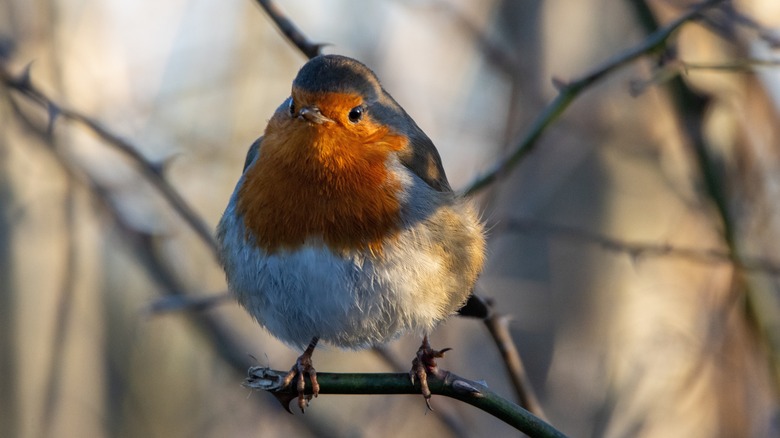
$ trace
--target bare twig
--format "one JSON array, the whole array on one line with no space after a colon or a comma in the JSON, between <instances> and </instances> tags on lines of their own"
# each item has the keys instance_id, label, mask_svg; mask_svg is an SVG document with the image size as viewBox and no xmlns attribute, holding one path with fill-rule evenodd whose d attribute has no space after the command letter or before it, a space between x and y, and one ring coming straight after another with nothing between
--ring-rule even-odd
<instances>
[{"instance_id":1,"label":"bare twig","mask_svg":"<svg viewBox=\"0 0 780 438\"><path fill-rule=\"evenodd\" d=\"M509 331L510 316L494 313L483 321L498 347L515 392L519 404L534 415L546 421L546 416L540 403L539 403L527 374L519 353Z\"/></svg>"},{"instance_id":2,"label":"bare twig","mask_svg":"<svg viewBox=\"0 0 780 438\"><path fill-rule=\"evenodd\" d=\"M301 52L310 59L321 54L321 48L327 44L311 43L298 28L282 11L272 0L257 0L257 2L274 22L279 30L285 37L289 41Z\"/></svg>"},{"instance_id":3,"label":"bare twig","mask_svg":"<svg viewBox=\"0 0 780 438\"><path fill-rule=\"evenodd\" d=\"M547 127L560 117L569 106L581 93L613 72L627 65L640 57L656 52L664 47L672 34L684 24L698 18L707 9L718 5L725 0L709 0L698 4L669 24L648 36L642 43L614 57L592 71L577 79L568 83L554 78L554 83L559 89L559 94L540 114L527 132L523 134L516 144L509 156L495 164L491 170L477 178L461 191L466 195L472 195L485 188L512 169L526 156L532 151Z\"/></svg>"}]
</instances>

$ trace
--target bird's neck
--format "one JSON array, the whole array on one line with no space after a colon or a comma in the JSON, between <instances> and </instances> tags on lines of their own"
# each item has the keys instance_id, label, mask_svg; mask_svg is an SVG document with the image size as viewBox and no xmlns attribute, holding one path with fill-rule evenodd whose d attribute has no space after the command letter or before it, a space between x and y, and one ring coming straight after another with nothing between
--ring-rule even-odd
<instances>
[{"instance_id":1,"label":"bird's neck","mask_svg":"<svg viewBox=\"0 0 780 438\"><path fill-rule=\"evenodd\" d=\"M393 237L399 226L401 184L394 172L388 169L389 155L402 146L400 137L382 136L366 143L351 139L334 137L313 127L279 132L266 132L257 161L247 172L238 195L238 213L242 215L247 230L261 248L270 253L285 249L294 250L306 244L318 241L337 251L367 250L381 254L382 240Z\"/></svg>"}]
</instances>

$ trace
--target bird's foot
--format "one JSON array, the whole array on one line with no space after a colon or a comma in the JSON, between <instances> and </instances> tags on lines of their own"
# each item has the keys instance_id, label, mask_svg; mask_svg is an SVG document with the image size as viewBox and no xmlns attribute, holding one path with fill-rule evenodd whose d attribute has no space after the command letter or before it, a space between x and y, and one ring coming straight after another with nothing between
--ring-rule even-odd
<instances>
[{"instance_id":1,"label":"bird's foot","mask_svg":"<svg viewBox=\"0 0 780 438\"><path fill-rule=\"evenodd\" d=\"M440 350L433 350L430 346L426 335L420 347L417 352L415 357L412 362L412 367L409 373L412 384L415 385L415 380L419 380L422 394L424 396L428 409L432 410L430 402L431 394L428 384L428 375L430 375L441 378L443 373L438 367L435 359L444 357L444 353L452 349L448 348Z\"/></svg>"},{"instance_id":2,"label":"bird's foot","mask_svg":"<svg viewBox=\"0 0 780 438\"><path fill-rule=\"evenodd\" d=\"M289 387L295 379L296 383L298 405L303 413L312 398L318 396L320 388L317 379L315 367L313 367L312 356L317 340L315 339L298 359L287 374L282 381L284 388ZM305 376L308 375L311 382L311 394L305 394Z\"/></svg>"}]
</instances>

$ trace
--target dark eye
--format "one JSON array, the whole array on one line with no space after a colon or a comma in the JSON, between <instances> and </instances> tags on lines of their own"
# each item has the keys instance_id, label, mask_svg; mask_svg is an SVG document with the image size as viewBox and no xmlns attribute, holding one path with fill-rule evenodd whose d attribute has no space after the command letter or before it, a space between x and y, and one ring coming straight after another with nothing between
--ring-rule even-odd
<instances>
[{"instance_id":1,"label":"dark eye","mask_svg":"<svg viewBox=\"0 0 780 438\"><path fill-rule=\"evenodd\" d=\"M291 116L295 116L296 109L295 106L294 102L292 98L289 98L289 102L288 107L289 113Z\"/></svg>"},{"instance_id":2,"label":"dark eye","mask_svg":"<svg viewBox=\"0 0 780 438\"><path fill-rule=\"evenodd\" d=\"M360 106L358 106L352 109L351 109L348 115L349 120L353 123L356 123L361 120L361 119L363 115L363 108Z\"/></svg>"}]
</instances>

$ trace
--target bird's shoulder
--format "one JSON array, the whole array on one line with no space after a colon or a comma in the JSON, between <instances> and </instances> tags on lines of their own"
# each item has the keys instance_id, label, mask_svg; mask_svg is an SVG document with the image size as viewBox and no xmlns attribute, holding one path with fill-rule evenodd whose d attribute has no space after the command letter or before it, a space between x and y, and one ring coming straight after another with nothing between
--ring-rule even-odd
<instances>
[{"instance_id":1,"label":"bird's shoulder","mask_svg":"<svg viewBox=\"0 0 780 438\"><path fill-rule=\"evenodd\" d=\"M256 160L259 155L259 152L263 139L262 135L252 143L247 152L243 168L242 173L246 171Z\"/></svg>"},{"instance_id":2,"label":"bird's shoulder","mask_svg":"<svg viewBox=\"0 0 780 438\"><path fill-rule=\"evenodd\" d=\"M440 155L433 142L400 105L390 95L387 91L383 90L383 95L372 109L378 119L391 127L396 131L406 137L407 141L406 147L399 151L399 158L402 164L436 191L445 192L452 191L445 173Z\"/></svg>"}]
</instances>

